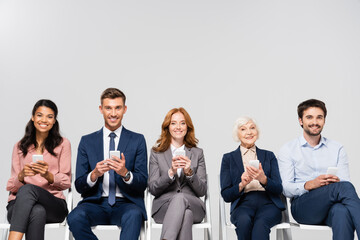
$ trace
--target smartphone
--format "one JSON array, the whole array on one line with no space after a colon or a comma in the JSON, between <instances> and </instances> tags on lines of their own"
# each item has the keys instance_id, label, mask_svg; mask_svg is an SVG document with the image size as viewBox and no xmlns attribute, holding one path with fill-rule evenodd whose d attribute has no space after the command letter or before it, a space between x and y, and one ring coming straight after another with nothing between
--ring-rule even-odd
<instances>
[{"instance_id":1,"label":"smartphone","mask_svg":"<svg viewBox=\"0 0 360 240\"><path fill-rule=\"evenodd\" d=\"M120 151L110 151L110 155L109 153L111 159L114 160L116 160L112 158L112 156L116 156L116 157L120 158Z\"/></svg>"},{"instance_id":2,"label":"smartphone","mask_svg":"<svg viewBox=\"0 0 360 240\"><path fill-rule=\"evenodd\" d=\"M32 155L32 160L35 164L36 163L40 160L42 161L43 159L43 155Z\"/></svg>"},{"instance_id":3,"label":"smartphone","mask_svg":"<svg viewBox=\"0 0 360 240\"><path fill-rule=\"evenodd\" d=\"M174 154L176 156L185 156L185 150L181 150L177 149Z\"/></svg>"},{"instance_id":4,"label":"smartphone","mask_svg":"<svg viewBox=\"0 0 360 240\"><path fill-rule=\"evenodd\" d=\"M338 169L337 167L328 167L327 172L327 174L331 175L335 175L336 177Z\"/></svg>"},{"instance_id":5,"label":"smartphone","mask_svg":"<svg viewBox=\"0 0 360 240\"><path fill-rule=\"evenodd\" d=\"M259 169L259 160L250 160L249 163L249 165L255 167L257 169Z\"/></svg>"}]
</instances>

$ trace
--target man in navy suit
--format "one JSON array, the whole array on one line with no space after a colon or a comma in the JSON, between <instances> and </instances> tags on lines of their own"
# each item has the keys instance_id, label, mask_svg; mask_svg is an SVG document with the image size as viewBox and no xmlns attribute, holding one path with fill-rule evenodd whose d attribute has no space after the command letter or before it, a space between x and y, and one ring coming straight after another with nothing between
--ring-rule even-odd
<instances>
[{"instance_id":1,"label":"man in navy suit","mask_svg":"<svg viewBox=\"0 0 360 240\"><path fill-rule=\"evenodd\" d=\"M125 129L122 125L122 119L128 107L125 104L126 98L123 92L115 88L108 88L101 94L101 104L99 107L100 111L104 118L105 126L98 131L82 137L78 149L75 186L77 191L80 192L83 199L73 211L68 216L68 224L76 240L87 240L98 239L92 231L90 226L103 225L117 225L122 227L120 239L127 240L133 240L138 239L141 227L143 221L147 219L144 203L144 191L147 186L147 150L145 140L143 135ZM121 152L121 157L108 154L112 150L117 150Z\"/></svg>"}]
</instances>

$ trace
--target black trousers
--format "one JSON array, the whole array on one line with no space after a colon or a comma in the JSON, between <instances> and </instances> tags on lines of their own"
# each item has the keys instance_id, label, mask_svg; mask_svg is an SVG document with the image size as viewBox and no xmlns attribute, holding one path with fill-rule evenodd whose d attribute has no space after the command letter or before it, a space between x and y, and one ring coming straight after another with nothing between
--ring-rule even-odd
<instances>
[{"instance_id":1,"label":"black trousers","mask_svg":"<svg viewBox=\"0 0 360 240\"><path fill-rule=\"evenodd\" d=\"M20 188L16 196L16 199L9 202L7 206L8 213L7 217L10 224L10 231L15 231L25 233L26 240L44 240L44 228L46 223L58 223L64 221L64 220L68 213L67 205L65 200L56 197L43 188L30 184L26 184Z\"/></svg>"}]
</instances>

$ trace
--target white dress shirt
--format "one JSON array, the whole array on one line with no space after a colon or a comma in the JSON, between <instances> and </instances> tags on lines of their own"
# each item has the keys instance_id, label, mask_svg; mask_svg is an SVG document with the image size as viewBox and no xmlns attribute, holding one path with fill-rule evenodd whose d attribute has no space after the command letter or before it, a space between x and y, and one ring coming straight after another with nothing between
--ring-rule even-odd
<instances>
[{"instance_id":1,"label":"white dress shirt","mask_svg":"<svg viewBox=\"0 0 360 240\"><path fill-rule=\"evenodd\" d=\"M105 127L103 127L103 145L104 159L110 159L111 156L109 156L110 135L111 131ZM103 176L103 181L102 185L103 187L103 191L102 196L104 197L108 197L109 195L109 172L105 172ZM117 147L119 143L122 130L122 126L119 127L119 128L114 131L113 131L116 135L115 140L114 138L115 144L115 150L117 150ZM93 182L91 181L91 177L90 177L92 172L91 171L88 175L87 180L88 186L92 187L96 184L97 180L97 179ZM116 197L123 197L120 190L118 186L116 184ZM133 177L132 173L130 171L130 178L128 181L124 181L125 183L130 184L132 183Z\"/></svg>"}]
</instances>

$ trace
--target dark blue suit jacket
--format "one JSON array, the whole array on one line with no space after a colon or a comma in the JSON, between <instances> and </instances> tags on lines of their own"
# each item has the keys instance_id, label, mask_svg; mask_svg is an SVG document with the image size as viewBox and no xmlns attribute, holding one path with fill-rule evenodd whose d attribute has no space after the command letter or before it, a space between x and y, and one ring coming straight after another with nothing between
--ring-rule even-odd
<instances>
[{"instance_id":1,"label":"dark blue suit jacket","mask_svg":"<svg viewBox=\"0 0 360 240\"><path fill-rule=\"evenodd\" d=\"M142 209L144 219L147 219L144 201L144 192L147 186L147 180L148 176L147 167L147 152L146 143L143 135L128 130L123 127L120 138L120 141L117 150L124 154L126 162L125 164L127 169L132 172L133 176L132 184L126 184L121 177L121 176L115 173L115 181L121 192L124 196ZM102 185L103 181L103 177L100 177L94 186L90 187L87 183L87 176L95 167L98 162L104 160L103 145L103 131L102 129L88 135L83 136L79 144L76 167L76 176L75 185L76 189L81 195L83 199L79 204L86 201L96 202L100 200L103 190Z\"/></svg>"},{"instance_id":2,"label":"dark blue suit jacket","mask_svg":"<svg viewBox=\"0 0 360 240\"><path fill-rule=\"evenodd\" d=\"M243 174L244 170L240 147L238 147L235 151L228 153L224 154L222 161L220 174L221 194L225 202L231 202L231 212L235 209L244 193L243 191L239 193L239 184L241 181L241 175ZM267 177L267 184L265 189L267 194L273 202L279 209L284 210L285 208L283 203L281 202L280 195L282 192L282 184L279 172L277 160L275 156L272 152L265 150L260 149L256 147L256 151L258 159L262 165L264 172Z\"/></svg>"}]
</instances>

